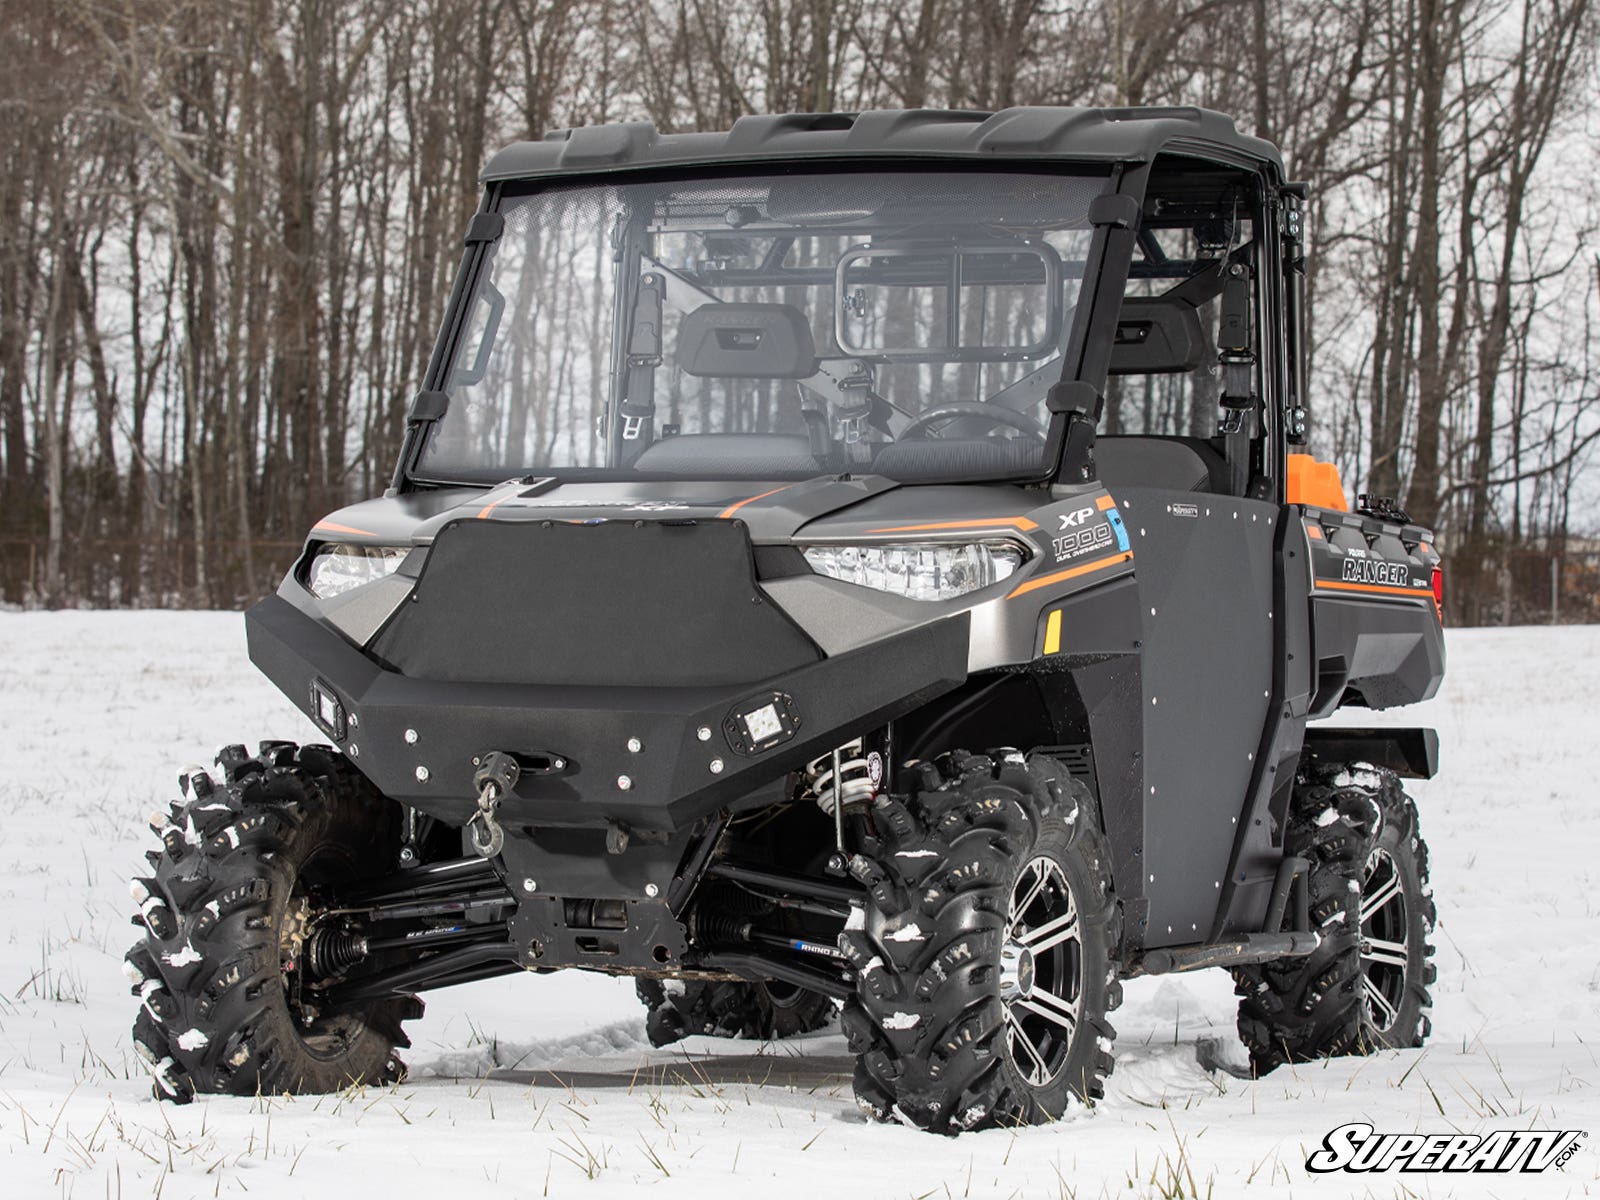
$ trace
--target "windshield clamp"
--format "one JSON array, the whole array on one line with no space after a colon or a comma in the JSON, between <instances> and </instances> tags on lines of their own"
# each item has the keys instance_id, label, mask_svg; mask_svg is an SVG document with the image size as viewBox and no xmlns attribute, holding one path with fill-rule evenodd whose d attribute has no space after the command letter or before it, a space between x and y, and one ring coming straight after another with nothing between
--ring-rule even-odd
<instances>
[{"instance_id":1,"label":"windshield clamp","mask_svg":"<svg viewBox=\"0 0 1600 1200\"><path fill-rule=\"evenodd\" d=\"M448 409L449 399L448 393L437 390L426 390L417 392L407 418L409 423L418 423L437 420L443 417Z\"/></svg>"},{"instance_id":2,"label":"windshield clamp","mask_svg":"<svg viewBox=\"0 0 1600 1200\"><path fill-rule=\"evenodd\" d=\"M503 216L496 212L478 212L472 218L463 240L465 245L470 246L476 243L484 243L497 241L503 233L505 222Z\"/></svg>"}]
</instances>

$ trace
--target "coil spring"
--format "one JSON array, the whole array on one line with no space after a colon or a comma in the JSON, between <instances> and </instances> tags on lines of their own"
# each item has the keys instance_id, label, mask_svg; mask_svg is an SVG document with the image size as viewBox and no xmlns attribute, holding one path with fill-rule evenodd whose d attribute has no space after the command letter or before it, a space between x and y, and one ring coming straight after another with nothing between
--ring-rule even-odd
<instances>
[{"instance_id":1,"label":"coil spring","mask_svg":"<svg viewBox=\"0 0 1600 1200\"><path fill-rule=\"evenodd\" d=\"M806 788L825 813L833 815L836 791L841 794L844 807L870 802L877 790L870 776L870 769L861 738L857 738L839 748L839 782L836 790L834 778L834 757L832 753L820 756L808 763L803 772Z\"/></svg>"}]
</instances>

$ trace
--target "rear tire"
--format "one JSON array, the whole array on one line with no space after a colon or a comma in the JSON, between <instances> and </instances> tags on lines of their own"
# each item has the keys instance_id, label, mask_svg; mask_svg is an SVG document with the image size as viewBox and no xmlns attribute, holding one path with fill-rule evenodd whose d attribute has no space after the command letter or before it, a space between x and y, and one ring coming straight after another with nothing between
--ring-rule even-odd
<instances>
[{"instance_id":1,"label":"rear tire","mask_svg":"<svg viewBox=\"0 0 1600 1200\"><path fill-rule=\"evenodd\" d=\"M827 996L780 984L643 979L636 981L637 995L648 1011L647 1032L652 1045L660 1048L692 1035L769 1040L786 1038L827 1028L835 1019L835 1006Z\"/></svg>"},{"instance_id":2,"label":"rear tire","mask_svg":"<svg viewBox=\"0 0 1600 1200\"><path fill-rule=\"evenodd\" d=\"M877 1120L894 1116L920 1129L948 1133L990 1126L1036 1124L1058 1118L1075 1099L1085 1105L1102 1096L1115 1034L1105 1016L1121 1001L1114 970L1118 912L1111 895L1108 858L1093 799L1055 760L1007 751L992 757L956 753L917 768L921 788L912 797L881 800L871 810L879 841L871 861L858 857L851 868L869 888L865 909L852 918L839 942L857 975L857 994L846 1003L843 1026L857 1060L854 1087L859 1105Z\"/></svg>"},{"instance_id":3,"label":"rear tire","mask_svg":"<svg viewBox=\"0 0 1600 1200\"><path fill-rule=\"evenodd\" d=\"M1429 940L1435 923L1426 845L1420 835L1417 808L1392 772L1368 767L1318 767L1299 776L1291 804L1286 851L1310 860L1310 925L1323 939L1312 955L1237 968L1234 972L1240 1003L1238 1029L1258 1075L1286 1063L1420 1046L1431 1031L1429 989L1436 977Z\"/></svg>"},{"instance_id":4,"label":"rear tire","mask_svg":"<svg viewBox=\"0 0 1600 1200\"><path fill-rule=\"evenodd\" d=\"M370 877L388 871L396 850L395 809L332 748L265 741L254 758L241 746L225 747L216 758L226 777L222 787L198 769L182 780L188 797L151 822L164 847L147 855L155 873L131 883L145 935L127 954L125 970L141 1003L133 1030L134 1048L154 1073L156 1096L185 1104L197 1093L316 1093L338 1091L354 1083L398 1082L405 1072L394 1048L409 1045L400 1023L422 1013L421 1001L411 996L380 1000L352 1013L322 1016L299 1003L294 970L298 955L285 950L307 887Z\"/></svg>"}]
</instances>

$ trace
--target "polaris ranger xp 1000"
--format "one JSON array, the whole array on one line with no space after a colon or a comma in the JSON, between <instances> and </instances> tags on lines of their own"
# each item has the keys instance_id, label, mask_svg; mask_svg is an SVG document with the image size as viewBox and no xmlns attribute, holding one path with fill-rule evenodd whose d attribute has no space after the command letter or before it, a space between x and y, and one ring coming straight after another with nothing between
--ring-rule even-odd
<instances>
[{"instance_id":1,"label":"polaris ranger xp 1000","mask_svg":"<svg viewBox=\"0 0 1600 1200\"><path fill-rule=\"evenodd\" d=\"M187 771L135 892L142 938L127 959L140 1007L133 1034L163 1096L324 1090L396 1079L418 992L510 972L574 968L635 976L656 1044L694 1033L774 1038L843 1020L862 1107L940 1132L1048 1120L1102 1093L1122 978L1223 966L1238 980L1240 1033L1256 1067L1420 1042L1428 1031L1432 905L1415 809L1399 779L1433 774L1433 731L1312 725L1345 704L1382 709L1428 699L1444 669L1437 559L1429 534L1383 500L1349 511L1334 469L1304 456L1302 203L1274 148L1202 110L1022 108L993 113L901 111L741 118L727 133L663 134L642 123L562 131L493 157L422 388L411 407L391 489L318 522L281 587L246 616L251 659L321 729L325 744L223 748L216 775Z\"/></svg>"}]
</instances>

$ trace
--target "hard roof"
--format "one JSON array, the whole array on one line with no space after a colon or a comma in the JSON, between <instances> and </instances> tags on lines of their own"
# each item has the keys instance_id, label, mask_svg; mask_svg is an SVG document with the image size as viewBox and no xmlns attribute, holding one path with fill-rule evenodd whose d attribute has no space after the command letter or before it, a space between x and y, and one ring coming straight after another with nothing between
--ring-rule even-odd
<instances>
[{"instance_id":1,"label":"hard roof","mask_svg":"<svg viewBox=\"0 0 1600 1200\"><path fill-rule=\"evenodd\" d=\"M1163 150L1230 150L1283 168L1278 150L1270 143L1239 133L1227 115L1194 107L1088 108L1014 107L993 113L920 109L742 117L725 133L661 133L651 123L625 123L553 131L541 141L515 142L492 157L481 175L484 181L523 179L662 165L691 165L813 158L888 157L937 157L1016 160L1147 161Z\"/></svg>"}]
</instances>

